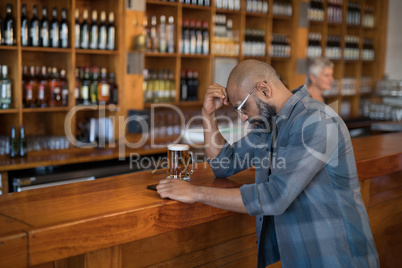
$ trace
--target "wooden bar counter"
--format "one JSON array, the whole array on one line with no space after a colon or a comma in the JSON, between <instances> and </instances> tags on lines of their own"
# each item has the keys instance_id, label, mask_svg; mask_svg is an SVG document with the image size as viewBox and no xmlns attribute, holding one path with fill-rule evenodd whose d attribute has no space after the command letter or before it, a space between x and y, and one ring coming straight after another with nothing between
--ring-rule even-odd
<instances>
[{"instance_id":1,"label":"wooden bar counter","mask_svg":"<svg viewBox=\"0 0 402 268\"><path fill-rule=\"evenodd\" d=\"M161 199L156 192L146 189L147 185L154 184L164 177L164 173L145 171L90 181L34 190L0 196L0 267L142 267L146 266L181 267L203 266L208 267L224 266L229 267L255 267L256 259L256 243L254 217L225 211L201 204L185 204L170 200ZM382 232L386 231L384 220L380 223L381 212L389 201L393 214L402 212L402 191L398 190L387 202L378 200L378 195L395 188L402 188L402 183L392 178L392 186L382 190L376 184L370 189L372 178L392 173L399 177L402 166L402 133L353 139L353 144L365 202L369 209L369 214L378 249L382 251L377 242L376 233L377 223ZM191 183L219 187L239 187L254 180L254 169L249 169L228 178L215 178L207 163L199 163L192 177ZM370 206L373 189L375 190L375 204ZM380 241L381 246L387 247L386 242Z\"/></svg>"}]
</instances>

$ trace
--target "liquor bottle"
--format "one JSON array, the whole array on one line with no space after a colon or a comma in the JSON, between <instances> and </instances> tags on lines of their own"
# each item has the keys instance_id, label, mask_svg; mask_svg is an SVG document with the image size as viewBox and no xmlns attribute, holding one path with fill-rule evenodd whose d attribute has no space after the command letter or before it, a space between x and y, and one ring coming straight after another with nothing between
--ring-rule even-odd
<instances>
[{"instance_id":1,"label":"liquor bottle","mask_svg":"<svg viewBox=\"0 0 402 268\"><path fill-rule=\"evenodd\" d=\"M175 30L174 22L174 18L173 16L169 16L168 21L167 30L166 28L167 34L167 52L170 53L174 53L175 51L175 40L174 36Z\"/></svg>"},{"instance_id":2,"label":"liquor bottle","mask_svg":"<svg viewBox=\"0 0 402 268\"><path fill-rule=\"evenodd\" d=\"M11 84L10 80L7 75L8 75L8 67L5 65L4 64L1 68L2 73L2 77L0 81L1 86L0 91L1 106L0 107L2 109L10 109L11 107L12 97L11 88Z\"/></svg>"},{"instance_id":3,"label":"liquor bottle","mask_svg":"<svg viewBox=\"0 0 402 268\"><path fill-rule=\"evenodd\" d=\"M62 102L61 92L60 87L60 83L59 74L57 70L57 68L53 67L52 70L52 78L49 83L49 106L52 107L61 106Z\"/></svg>"},{"instance_id":4,"label":"liquor bottle","mask_svg":"<svg viewBox=\"0 0 402 268\"><path fill-rule=\"evenodd\" d=\"M98 101L100 105L105 105L109 103L110 99L110 86L107 81L107 72L106 68L101 68L101 77L98 86Z\"/></svg>"},{"instance_id":5,"label":"liquor bottle","mask_svg":"<svg viewBox=\"0 0 402 268\"><path fill-rule=\"evenodd\" d=\"M15 45L16 43L15 29L16 27L15 20L12 15L12 8L11 4L7 4L6 12L7 12L4 22L4 44L10 46Z\"/></svg>"},{"instance_id":6,"label":"liquor bottle","mask_svg":"<svg viewBox=\"0 0 402 268\"><path fill-rule=\"evenodd\" d=\"M34 73L34 68L35 67L31 66L30 71L30 76L28 76L28 70L27 66L24 66L24 71L23 69L24 76L23 81L24 86L23 87L23 106L26 107L34 107L34 88L37 84L36 85L33 81Z\"/></svg>"},{"instance_id":7,"label":"liquor bottle","mask_svg":"<svg viewBox=\"0 0 402 268\"><path fill-rule=\"evenodd\" d=\"M143 81L142 86L144 99L144 103L149 103L150 101L150 91L148 86L149 78L149 74L148 69L143 68Z\"/></svg>"},{"instance_id":8,"label":"liquor bottle","mask_svg":"<svg viewBox=\"0 0 402 268\"><path fill-rule=\"evenodd\" d=\"M109 13L109 18L107 34L107 49L110 50L115 50L116 48L116 31L114 23L114 13L112 12Z\"/></svg>"},{"instance_id":9,"label":"liquor bottle","mask_svg":"<svg viewBox=\"0 0 402 268\"><path fill-rule=\"evenodd\" d=\"M170 102L175 102L176 94L176 85L174 77L173 72L172 70L169 70L170 89Z\"/></svg>"},{"instance_id":10,"label":"liquor bottle","mask_svg":"<svg viewBox=\"0 0 402 268\"><path fill-rule=\"evenodd\" d=\"M18 140L16 136L16 130L14 126L12 126L11 130L11 134L9 150L9 154L11 158L15 158L18 157L19 154L18 149Z\"/></svg>"},{"instance_id":11,"label":"liquor bottle","mask_svg":"<svg viewBox=\"0 0 402 268\"><path fill-rule=\"evenodd\" d=\"M98 78L98 69L97 67L93 67L92 74L92 80L90 86L90 100L91 104L92 104L96 105L98 100L98 83L99 85Z\"/></svg>"},{"instance_id":12,"label":"liquor bottle","mask_svg":"<svg viewBox=\"0 0 402 268\"><path fill-rule=\"evenodd\" d=\"M81 103L84 105L89 105L90 103L90 98L89 100L90 92L90 83L91 85L89 69L90 68L86 67L84 73L84 79L82 80L81 91L80 90Z\"/></svg>"},{"instance_id":13,"label":"liquor bottle","mask_svg":"<svg viewBox=\"0 0 402 268\"><path fill-rule=\"evenodd\" d=\"M88 16L88 11L86 8L83 13L83 21L80 28L80 39L81 45L79 46L83 49L88 49L89 45L89 26L87 22Z\"/></svg>"},{"instance_id":14,"label":"liquor bottle","mask_svg":"<svg viewBox=\"0 0 402 268\"><path fill-rule=\"evenodd\" d=\"M61 69L60 74L60 80L61 98L61 106L68 106L69 96L68 82L66 78L66 71L63 69Z\"/></svg>"},{"instance_id":15,"label":"liquor bottle","mask_svg":"<svg viewBox=\"0 0 402 268\"><path fill-rule=\"evenodd\" d=\"M198 87L199 83L198 78L198 71L194 70L193 72L192 81L192 87L190 100L198 100Z\"/></svg>"},{"instance_id":16,"label":"liquor bottle","mask_svg":"<svg viewBox=\"0 0 402 268\"><path fill-rule=\"evenodd\" d=\"M4 23L0 14L0 45L3 45L4 43L4 28L3 23Z\"/></svg>"},{"instance_id":17,"label":"liquor bottle","mask_svg":"<svg viewBox=\"0 0 402 268\"><path fill-rule=\"evenodd\" d=\"M109 75L109 83L108 81L110 88L110 103L113 104L118 104L118 87L115 83L115 76L113 72L112 71Z\"/></svg>"},{"instance_id":18,"label":"liquor bottle","mask_svg":"<svg viewBox=\"0 0 402 268\"><path fill-rule=\"evenodd\" d=\"M203 38L202 53L205 55L209 54L209 40L208 25L208 21L204 21L203 25L203 29L202 34Z\"/></svg>"},{"instance_id":19,"label":"liquor bottle","mask_svg":"<svg viewBox=\"0 0 402 268\"><path fill-rule=\"evenodd\" d=\"M48 47L49 45L49 22L47 18L47 10L46 6L44 6L42 12L42 19L40 25L40 46L43 47Z\"/></svg>"},{"instance_id":20,"label":"liquor bottle","mask_svg":"<svg viewBox=\"0 0 402 268\"><path fill-rule=\"evenodd\" d=\"M90 28L89 41L89 48L92 49L97 49L98 47L98 33L97 16L97 12L95 9L92 13L92 23Z\"/></svg>"},{"instance_id":21,"label":"liquor bottle","mask_svg":"<svg viewBox=\"0 0 402 268\"><path fill-rule=\"evenodd\" d=\"M201 20L197 20L196 23L195 33L196 39L196 49L195 53L198 54L202 54L203 40L202 32L201 27Z\"/></svg>"},{"instance_id":22,"label":"liquor bottle","mask_svg":"<svg viewBox=\"0 0 402 268\"><path fill-rule=\"evenodd\" d=\"M150 33L151 37L152 49L153 52L157 52L159 47L159 44L157 30L157 21L156 16L152 16L151 19L151 28Z\"/></svg>"},{"instance_id":23,"label":"liquor bottle","mask_svg":"<svg viewBox=\"0 0 402 268\"><path fill-rule=\"evenodd\" d=\"M37 107L47 107L49 86L50 74L49 72L49 78L46 70L46 66L42 66L41 70L41 74L37 88L37 99L36 103Z\"/></svg>"},{"instance_id":24,"label":"liquor bottle","mask_svg":"<svg viewBox=\"0 0 402 268\"><path fill-rule=\"evenodd\" d=\"M161 70L156 71L156 69L153 75L154 83L154 97L153 101L156 103L160 103L161 101L161 93L163 90L164 85L159 82L163 79L161 72Z\"/></svg>"},{"instance_id":25,"label":"liquor bottle","mask_svg":"<svg viewBox=\"0 0 402 268\"><path fill-rule=\"evenodd\" d=\"M163 73L163 81L164 85L163 98L163 102L169 102L170 100L170 82L168 74L168 70L164 70Z\"/></svg>"},{"instance_id":26,"label":"liquor bottle","mask_svg":"<svg viewBox=\"0 0 402 268\"><path fill-rule=\"evenodd\" d=\"M20 157L26 157L27 155L28 150L27 149L27 139L26 139L24 126L21 126L20 131L20 137L18 149L18 153Z\"/></svg>"},{"instance_id":27,"label":"liquor bottle","mask_svg":"<svg viewBox=\"0 0 402 268\"><path fill-rule=\"evenodd\" d=\"M164 53L166 52L166 18L163 14L160 18L160 23L158 28L159 38L159 52Z\"/></svg>"},{"instance_id":28,"label":"liquor bottle","mask_svg":"<svg viewBox=\"0 0 402 268\"><path fill-rule=\"evenodd\" d=\"M105 21L106 21L106 12L104 11L102 11L100 15L100 21L98 39L99 39L98 46L99 49L104 50L106 49L107 39L107 29Z\"/></svg>"},{"instance_id":29,"label":"liquor bottle","mask_svg":"<svg viewBox=\"0 0 402 268\"><path fill-rule=\"evenodd\" d=\"M180 88L180 100L182 101L186 101L188 96L188 88L186 79L186 75L185 70L183 70L181 71Z\"/></svg>"},{"instance_id":30,"label":"liquor bottle","mask_svg":"<svg viewBox=\"0 0 402 268\"><path fill-rule=\"evenodd\" d=\"M74 26L75 48L80 48L81 46L81 34L80 29L81 31L81 26L79 22L79 11L77 8L75 11L75 24Z\"/></svg>"},{"instance_id":31,"label":"liquor bottle","mask_svg":"<svg viewBox=\"0 0 402 268\"><path fill-rule=\"evenodd\" d=\"M184 25L182 29L182 53L187 54L191 53L190 52L190 34L189 25L189 21L188 19L184 19L184 21L183 25Z\"/></svg>"},{"instance_id":32,"label":"liquor bottle","mask_svg":"<svg viewBox=\"0 0 402 268\"><path fill-rule=\"evenodd\" d=\"M21 46L28 46L29 44L29 21L26 15L26 6L24 3L22 6L21 25Z\"/></svg>"},{"instance_id":33,"label":"liquor bottle","mask_svg":"<svg viewBox=\"0 0 402 268\"><path fill-rule=\"evenodd\" d=\"M146 16L144 16L143 23L140 27L139 33L135 36L135 50L141 51L145 51L147 48L148 42L147 38L148 38L146 30L147 23ZM134 19L134 24L133 22L134 27L138 27L136 16Z\"/></svg>"},{"instance_id":34,"label":"liquor bottle","mask_svg":"<svg viewBox=\"0 0 402 268\"><path fill-rule=\"evenodd\" d=\"M147 103L151 103L153 102L153 98L154 92L153 94L154 88L153 71L154 70L150 69L147 75L144 74L144 78L147 77L147 87L146 91L147 93L145 99L145 100Z\"/></svg>"},{"instance_id":35,"label":"liquor bottle","mask_svg":"<svg viewBox=\"0 0 402 268\"><path fill-rule=\"evenodd\" d=\"M40 28L40 23L38 19L38 12L37 5L34 5L33 8L33 16L30 23L29 30L30 28L29 41L29 45L34 47L38 47L39 46Z\"/></svg>"},{"instance_id":36,"label":"liquor bottle","mask_svg":"<svg viewBox=\"0 0 402 268\"><path fill-rule=\"evenodd\" d=\"M81 83L80 76L80 70L79 68L75 68L75 86L74 90L75 104L77 105L81 103L80 96Z\"/></svg>"},{"instance_id":37,"label":"liquor bottle","mask_svg":"<svg viewBox=\"0 0 402 268\"><path fill-rule=\"evenodd\" d=\"M62 48L68 48L69 46L69 27L67 19L67 13L66 9L62 9L61 14L62 20L61 18L60 27L60 31L59 35L60 41L60 45L58 45Z\"/></svg>"},{"instance_id":38,"label":"liquor bottle","mask_svg":"<svg viewBox=\"0 0 402 268\"><path fill-rule=\"evenodd\" d=\"M195 24L195 20L191 20L190 23L189 37L190 39L190 54L195 54L196 52L196 41Z\"/></svg>"},{"instance_id":39,"label":"liquor bottle","mask_svg":"<svg viewBox=\"0 0 402 268\"><path fill-rule=\"evenodd\" d=\"M53 8L52 15L52 20L50 24L50 47L56 48L59 47L59 33L60 27L57 16L57 8Z\"/></svg>"},{"instance_id":40,"label":"liquor bottle","mask_svg":"<svg viewBox=\"0 0 402 268\"><path fill-rule=\"evenodd\" d=\"M193 72L190 70L188 70L187 73L187 77L186 81L187 87L187 96L186 100L192 100L193 96L194 87L193 82Z\"/></svg>"}]
</instances>

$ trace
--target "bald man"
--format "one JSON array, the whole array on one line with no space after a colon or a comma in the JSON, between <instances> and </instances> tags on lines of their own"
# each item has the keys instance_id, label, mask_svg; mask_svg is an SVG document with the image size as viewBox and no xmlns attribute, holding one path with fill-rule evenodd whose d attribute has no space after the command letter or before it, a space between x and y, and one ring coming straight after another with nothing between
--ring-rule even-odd
<instances>
[{"instance_id":1,"label":"bald man","mask_svg":"<svg viewBox=\"0 0 402 268\"><path fill-rule=\"evenodd\" d=\"M258 248L257 264L260 268L281 260L283 267L379 267L378 256L370 228L369 221L361 195L352 145L346 126L336 113L321 102L310 98L307 88L302 86L290 92L280 81L275 70L266 63L254 60L246 60L235 67L228 78L227 89L216 84L210 86L207 91L203 106L205 151L214 174L218 177L227 177L252 166L255 166L255 183L234 189L195 186L190 183L178 180L162 180L157 187L160 196L188 203L199 202L219 208L256 216L256 229ZM254 127L248 135L232 145L228 144L219 132L215 117L216 110L231 103L243 121L251 123Z\"/></svg>"}]
</instances>

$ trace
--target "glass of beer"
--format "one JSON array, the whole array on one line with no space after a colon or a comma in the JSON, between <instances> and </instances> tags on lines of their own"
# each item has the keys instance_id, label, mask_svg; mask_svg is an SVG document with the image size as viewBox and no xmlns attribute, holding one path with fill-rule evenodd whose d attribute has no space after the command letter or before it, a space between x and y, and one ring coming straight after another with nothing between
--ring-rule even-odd
<instances>
[{"instance_id":1,"label":"glass of beer","mask_svg":"<svg viewBox=\"0 0 402 268\"><path fill-rule=\"evenodd\" d=\"M193 172L195 163L193 153L189 149L189 145L185 144L169 144L168 147L168 166L167 171L166 178L171 179L179 179L187 181L190 181L190 176ZM189 165L191 161L191 166Z\"/></svg>"}]
</instances>

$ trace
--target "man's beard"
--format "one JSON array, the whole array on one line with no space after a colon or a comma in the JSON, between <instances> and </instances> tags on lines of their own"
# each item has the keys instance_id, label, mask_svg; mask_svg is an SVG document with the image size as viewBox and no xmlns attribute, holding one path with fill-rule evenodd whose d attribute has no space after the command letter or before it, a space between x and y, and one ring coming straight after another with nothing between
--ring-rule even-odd
<instances>
[{"instance_id":1,"label":"man's beard","mask_svg":"<svg viewBox=\"0 0 402 268\"><path fill-rule=\"evenodd\" d=\"M249 119L248 122L255 125L259 128L262 128L271 131L273 122L274 122L274 119L277 114L275 106L269 104L262 101L258 98L256 98L256 103L259 110L259 115L255 117Z\"/></svg>"}]
</instances>

